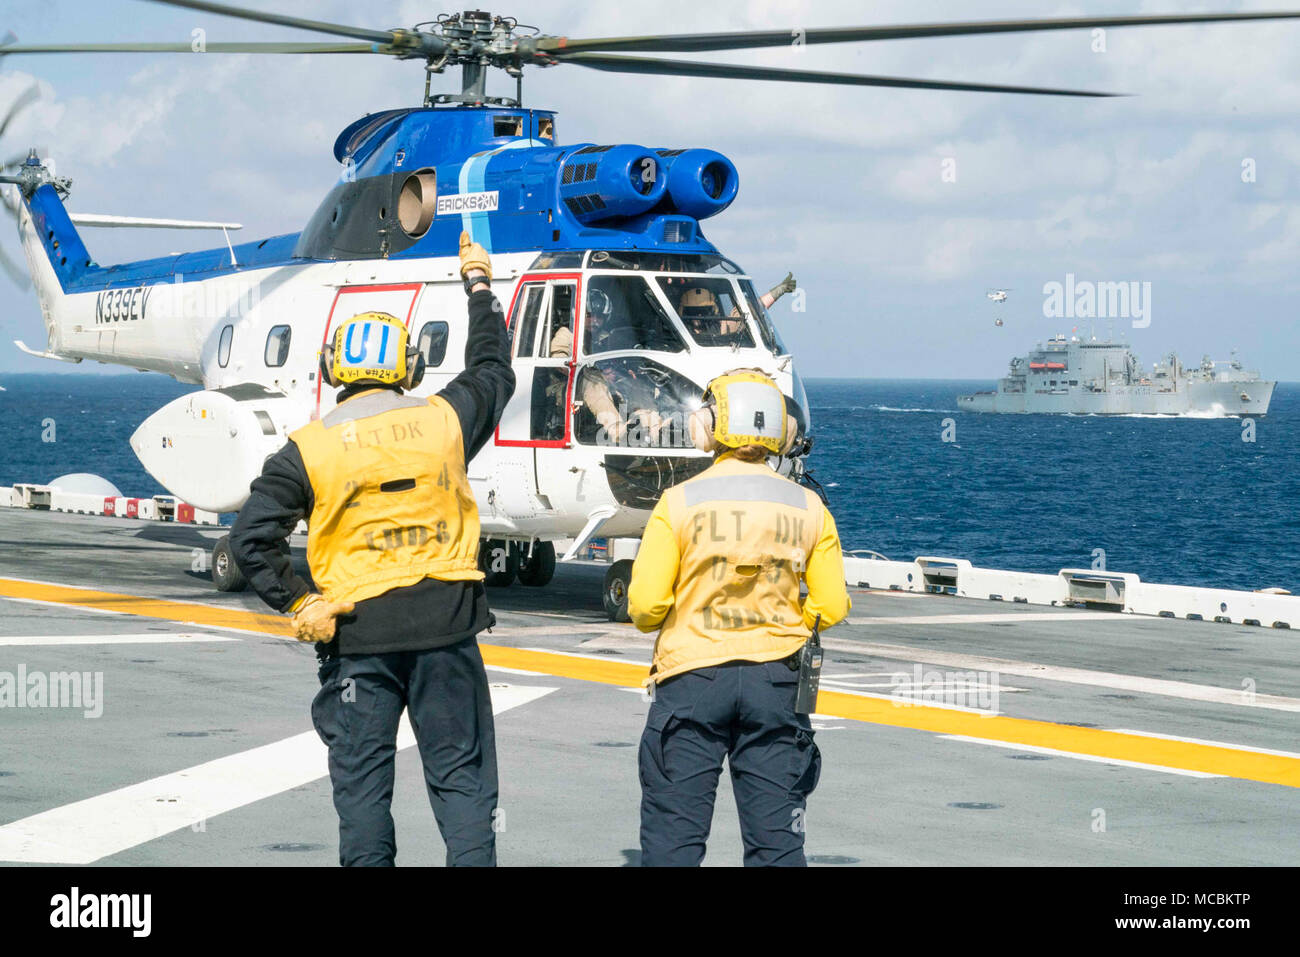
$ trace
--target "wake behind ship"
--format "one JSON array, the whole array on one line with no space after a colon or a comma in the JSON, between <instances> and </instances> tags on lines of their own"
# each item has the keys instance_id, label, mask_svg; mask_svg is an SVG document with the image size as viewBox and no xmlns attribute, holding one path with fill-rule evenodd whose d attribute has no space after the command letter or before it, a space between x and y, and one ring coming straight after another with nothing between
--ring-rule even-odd
<instances>
[{"instance_id":1,"label":"wake behind ship","mask_svg":"<svg viewBox=\"0 0 1300 957\"><path fill-rule=\"evenodd\" d=\"M1263 416L1267 413L1276 382L1263 380L1256 371L1246 370L1236 358L1216 362L1205 356L1198 368L1187 369L1173 352L1147 372L1126 343L1056 335L1027 355L1011 359L1009 374L999 381L997 390L957 396L958 409L971 412L1201 416Z\"/></svg>"}]
</instances>

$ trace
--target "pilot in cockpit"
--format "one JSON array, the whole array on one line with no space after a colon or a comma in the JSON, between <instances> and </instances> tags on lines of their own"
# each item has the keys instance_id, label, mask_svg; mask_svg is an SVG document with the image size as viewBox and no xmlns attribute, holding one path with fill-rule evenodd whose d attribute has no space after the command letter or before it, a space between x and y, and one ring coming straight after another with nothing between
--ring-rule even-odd
<instances>
[{"instance_id":1,"label":"pilot in cockpit","mask_svg":"<svg viewBox=\"0 0 1300 957\"><path fill-rule=\"evenodd\" d=\"M587 291L587 327L586 352L591 353L606 352L615 350L645 348L637 331L629 322L625 305L616 312L610 295L593 282Z\"/></svg>"},{"instance_id":2,"label":"pilot in cockpit","mask_svg":"<svg viewBox=\"0 0 1300 957\"><path fill-rule=\"evenodd\" d=\"M733 301L729 311L724 312L725 305L719 300L719 291L729 298L733 295L730 284L719 280L686 278L665 281L664 288L693 337L702 345L751 345L746 329L744 316L738 300ZM791 272L784 279L761 297L760 302L764 309L771 307L780 297L796 288L796 282ZM680 284L674 289L673 283Z\"/></svg>"},{"instance_id":3,"label":"pilot in cockpit","mask_svg":"<svg viewBox=\"0 0 1300 957\"><path fill-rule=\"evenodd\" d=\"M694 285L684 290L678 305L679 313L696 340L702 342L712 339L722 339L738 335L744 327L744 321L738 304L733 307L729 316L724 317L716 295L704 285Z\"/></svg>"}]
</instances>

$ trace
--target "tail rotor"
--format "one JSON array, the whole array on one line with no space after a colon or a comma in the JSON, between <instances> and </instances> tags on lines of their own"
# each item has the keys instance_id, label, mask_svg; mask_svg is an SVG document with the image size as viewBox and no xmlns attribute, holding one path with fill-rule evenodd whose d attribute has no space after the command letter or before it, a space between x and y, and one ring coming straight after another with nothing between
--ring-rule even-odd
<instances>
[{"instance_id":1,"label":"tail rotor","mask_svg":"<svg viewBox=\"0 0 1300 957\"><path fill-rule=\"evenodd\" d=\"M39 85L33 82L14 99L0 120L0 141L18 116L40 97ZM15 175L37 153L33 150L16 154L0 162L0 185L18 185L23 181ZM26 269L16 261L4 248L0 246L0 267L20 289L26 290L31 287L31 281ZM18 218L19 202L15 190L1 190L0 196L5 212L16 222ZM13 43L16 38L10 33L0 45L0 57L3 56L4 47Z\"/></svg>"}]
</instances>

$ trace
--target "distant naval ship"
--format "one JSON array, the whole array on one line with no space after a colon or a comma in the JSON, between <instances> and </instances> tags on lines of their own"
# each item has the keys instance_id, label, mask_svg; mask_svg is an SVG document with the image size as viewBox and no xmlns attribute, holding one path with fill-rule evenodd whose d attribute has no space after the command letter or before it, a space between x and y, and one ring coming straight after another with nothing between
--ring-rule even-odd
<instances>
[{"instance_id":1,"label":"distant naval ship","mask_svg":"<svg viewBox=\"0 0 1300 957\"><path fill-rule=\"evenodd\" d=\"M1262 416L1267 413L1276 382L1261 379L1258 372L1244 369L1235 356L1230 361L1213 361L1207 355L1197 368L1185 368L1174 353L1147 372L1126 343L1056 335L1027 355L1011 359L1009 374L999 381L997 390L957 396L960 411L1007 413L1123 414L1153 414L1179 416Z\"/></svg>"}]
</instances>

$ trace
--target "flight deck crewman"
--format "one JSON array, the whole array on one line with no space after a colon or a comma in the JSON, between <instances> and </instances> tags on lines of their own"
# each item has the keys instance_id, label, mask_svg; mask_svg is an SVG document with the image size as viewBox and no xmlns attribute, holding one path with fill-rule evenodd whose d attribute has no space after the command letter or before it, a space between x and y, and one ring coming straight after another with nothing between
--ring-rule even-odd
<instances>
[{"instance_id":1,"label":"flight deck crewman","mask_svg":"<svg viewBox=\"0 0 1300 957\"><path fill-rule=\"evenodd\" d=\"M287 444L266 462L230 535L237 562L261 598L278 611L291 611L298 640L317 643L321 688L312 705L313 723L328 748L342 865L393 865L396 852L391 806L398 722L405 707L418 743L427 789L450 865L495 865L494 818L498 793L493 713L476 634L493 624L477 563L481 525L465 467L491 435L515 387L505 323L489 284L492 269L485 250L462 233L460 257L470 311L464 370L436 395L425 399L406 395L421 379L425 362L400 320L382 313L363 313L340 325L321 357L321 375L331 387L341 387L337 408L292 434ZM304 516L309 526L307 557L317 592L295 574L283 543Z\"/></svg>"},{"instance_id":2,"label":"flight deck crewman","mask_svg":"<svg viewBox=\"0 0 1300 957\"><path fill-rule=\"evenodd\" d=\"M738 370L715 379L689 425L697 448L717 453L713 466L663 493L647 525L629 586L629 613L640 631L658 631L651 671L653 698L638 752L642 790L640 835L643 865L698 865L704 856L721 766L728 759L748 865L803 865L805 801L817 784L821 764L808 715L795 712L800 654L819 618L823 628L845 619L850 608L835 521L815 493L775 473L766 460L791 449L798 429L778 385L760 372ZM800 600L800 581L807 583L807 599Z\"/></svg>"}]
</instances>

